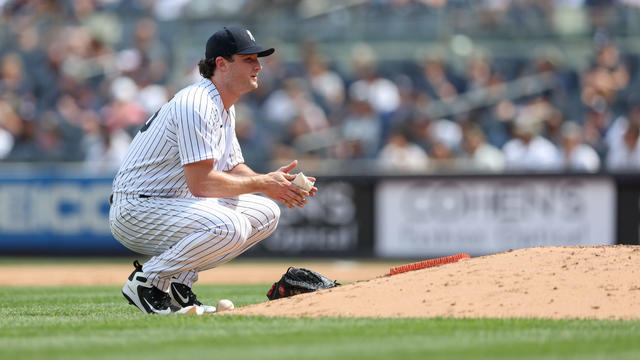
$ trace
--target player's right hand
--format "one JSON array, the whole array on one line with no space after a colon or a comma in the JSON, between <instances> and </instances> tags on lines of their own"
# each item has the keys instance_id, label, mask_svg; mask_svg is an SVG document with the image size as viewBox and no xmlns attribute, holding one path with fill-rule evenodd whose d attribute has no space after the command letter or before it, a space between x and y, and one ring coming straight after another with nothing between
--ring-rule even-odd
<instances>
[{"instance_id":1,"label":"player's right hand","mask_svg":"<svg viewBox=\"0 0 640 360\"><path fill-rule=\"evenodd\" d=\"M287 173L287 174L297 166L298 162L298 160L293 160L292 162L287 165L283 166L276 171L280 172Z\"/></svg>"},{"instance_id":2,"label":"player's right hand","mask_svg":"<svg viewBox=\"0 0 640 360\"><path fill-rule=\"evenodd\" d=\"M303 207L307 202L306 197L311 195L310 193L298 187L291 182L296 176L280 170L266 174L262 176L262 193L272 199L280 202L292 209L296 206Z\"/></svg>"}]
</instances>

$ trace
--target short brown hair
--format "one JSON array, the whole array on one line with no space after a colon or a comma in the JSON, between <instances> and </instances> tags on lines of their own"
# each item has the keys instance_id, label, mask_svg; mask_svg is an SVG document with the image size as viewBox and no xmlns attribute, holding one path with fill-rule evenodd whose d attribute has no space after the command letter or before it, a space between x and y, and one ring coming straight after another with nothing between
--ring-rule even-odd
<instances>
[{"instance_id":1,"label":"short brown hair","mask_svg":"<svg viewBox=\"0 0 640 360\"><path fill-rule=\"evenodd\" d=\"M203 58L205 59L201 59L198 63L199 73L205 78L211 78L214 74L215 69L216 67L216 63L214 58ZM228 57L224 56L222 57L231 62L233 61L232 55Z\"/></svg>"}]
</instances>

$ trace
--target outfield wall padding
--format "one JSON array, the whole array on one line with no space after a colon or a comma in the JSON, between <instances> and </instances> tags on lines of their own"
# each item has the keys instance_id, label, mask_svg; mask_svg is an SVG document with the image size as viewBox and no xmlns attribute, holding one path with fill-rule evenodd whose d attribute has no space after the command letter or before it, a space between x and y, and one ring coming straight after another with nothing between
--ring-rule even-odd
<instances>
[{"instance_id":1,"label":"outfield wall padding","mask_svg":"<svg viewBox=\"0 0 640 360\"><path fill-rule=\"evenodd\" d=\"M264 257L397 258L413 258L420 259L463 252L476 256L523 247L575 245L638 244L640 224L640 174L596 175L562 174L522 175L358 176L318 176L319 193L302 209L283 208L279 228L272 236L250 249L244 256ZM111 236L108 226L109 198L111 191L112 174L96 176L79 170L65 171L29 167L28 171L15 172L0 167L0 255L132 255Z\"/></svg>"}]
</instances>

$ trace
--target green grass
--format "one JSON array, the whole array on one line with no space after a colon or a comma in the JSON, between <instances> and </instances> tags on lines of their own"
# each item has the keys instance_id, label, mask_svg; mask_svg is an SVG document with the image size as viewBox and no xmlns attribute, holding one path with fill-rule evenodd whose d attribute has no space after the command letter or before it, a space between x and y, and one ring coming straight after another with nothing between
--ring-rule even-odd
<instances>
[{"instance_id":1,"label":"green grass","mask_svg":"<svg viewBox=\"0 0 640 360\"><path fill-rule=\"evenodd\" d=\"M640 359L640 321L548 320L444 319L291 319L258 317L194 316L147 316L126 303L119 293L119 287L0 288L0 359L226 359L298 359L302 358L331 359L622 359ZM266 300L267 285L257 286L198 286L194 289L201 299L213 302L220 298L231 298L239 306Z\"/></svg>"}]
</instances>

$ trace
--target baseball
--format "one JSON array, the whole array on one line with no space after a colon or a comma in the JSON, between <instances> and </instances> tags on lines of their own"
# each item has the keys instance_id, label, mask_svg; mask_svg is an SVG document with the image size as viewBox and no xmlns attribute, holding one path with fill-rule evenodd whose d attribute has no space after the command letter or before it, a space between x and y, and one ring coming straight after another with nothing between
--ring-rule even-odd
<instances>
[{"instance_id":1,"label":"baseball","mask_svg":"<svg viewBox=\"0 0 640 360\"><path fill-rule=\"evenodd\" d=\"M234 309L234 305L232 301L227 299L222 299L218 301L217 306L217 312L225 311L229 310Z\"/></svg>"},{"instance_id":2,"label":"baseball","mask_svg":"<svg viewBox=\"0 0 640 360\"><path fill-rule=\"evenodd\" d=\"M314 183L309 180L301 171L300 173L296 174L296 176L292 183L306 191L310 191L313 187Z\"/></svg>"}]
</instances>

